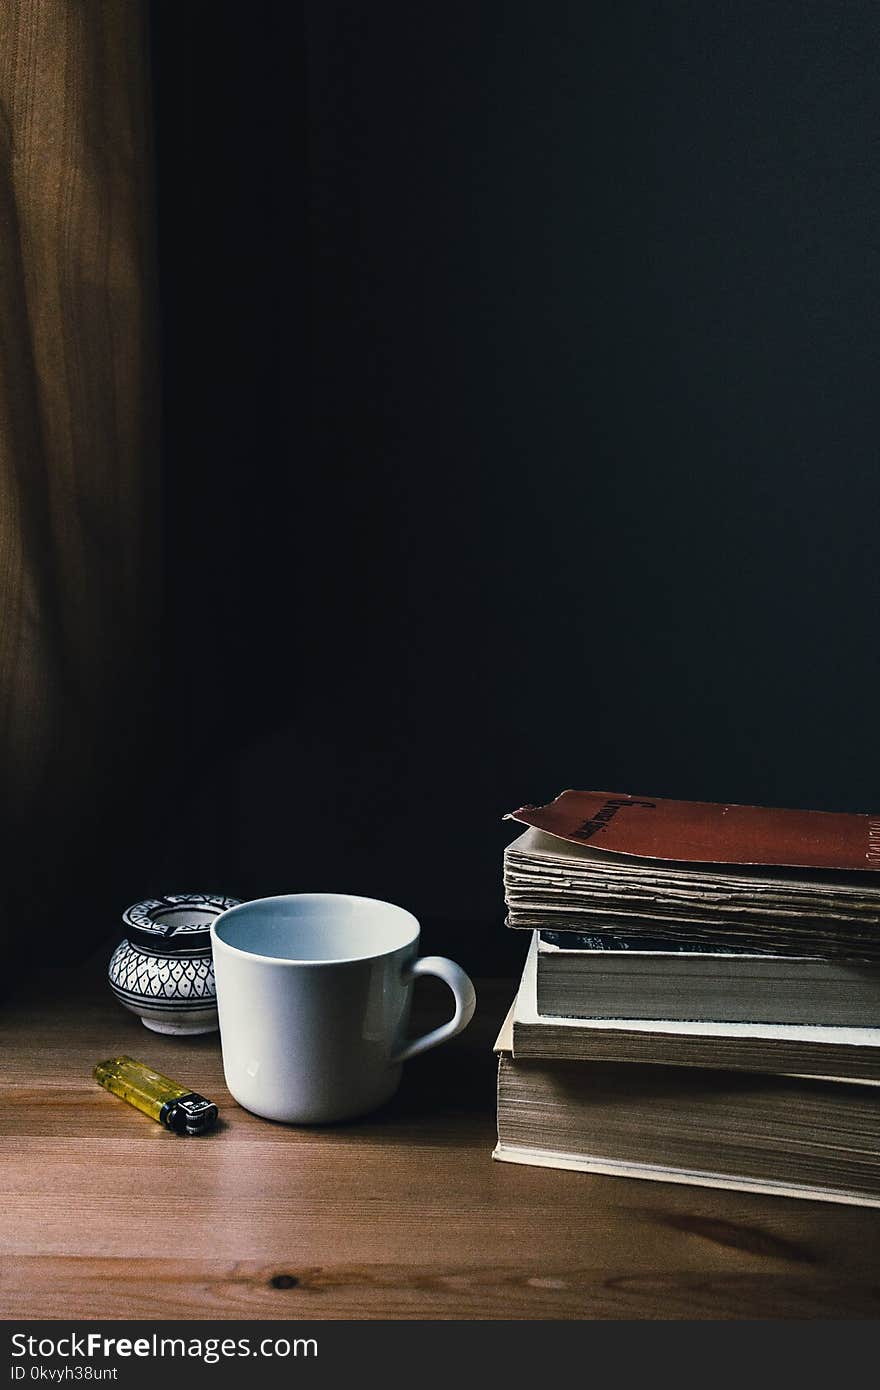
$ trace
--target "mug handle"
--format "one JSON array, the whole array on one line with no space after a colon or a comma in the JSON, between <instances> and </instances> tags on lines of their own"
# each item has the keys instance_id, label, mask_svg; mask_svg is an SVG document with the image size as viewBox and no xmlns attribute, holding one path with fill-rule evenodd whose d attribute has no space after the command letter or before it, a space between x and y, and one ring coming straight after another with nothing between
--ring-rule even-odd
<instances>
[{"instance_id":1,"label":"mug handle","mask_svg":"<svg viewBox=\"0 0 880 1390\"><path fill-rule=\"evenodd\" d=\"M455 999L455 1011L452 1019L419 1038L405 1043L390 1059L392 1064L400 1063L442 1043L464 1030L470 1022L476 1008L476 993L472 982L463 969L449 959L437 956L430 956L418 959L404 968L404 975L412 979L420 975L433 975L444 981L449 987Z\"/></svg>"}]
</instances>

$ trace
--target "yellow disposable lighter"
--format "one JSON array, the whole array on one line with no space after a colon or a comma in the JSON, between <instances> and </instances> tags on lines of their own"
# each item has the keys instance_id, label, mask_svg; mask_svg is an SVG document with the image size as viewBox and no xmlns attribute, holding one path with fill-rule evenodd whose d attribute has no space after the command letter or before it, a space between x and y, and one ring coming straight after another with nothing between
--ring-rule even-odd
<instances>
[{"instance_id":1,"label":"yellow disposable lighter","mask_svg":"<svg viewBox=\"0 0 880 1390\"><path fill-rule=\"evenodd\" d=\"M218 1119L218 1108L214 1103L128 1056L121 1056L100 1062L94 1069L95 1079L110 1092L126 1101L177 1134L197 1135L209 1131Z\"/></svg>"}]
</instances>

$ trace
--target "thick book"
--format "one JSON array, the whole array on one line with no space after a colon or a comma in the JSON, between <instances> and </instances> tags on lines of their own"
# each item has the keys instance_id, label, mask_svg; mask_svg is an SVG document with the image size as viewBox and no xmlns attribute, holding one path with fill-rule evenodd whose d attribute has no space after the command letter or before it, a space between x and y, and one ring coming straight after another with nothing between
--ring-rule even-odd
<instances>
[{"instance_id":1,"label":"thick book","mask_svg":"<svg viewBox=\"0 0 880 1390\"><path fill-rule=\"evenodd\" d=\"M511 1017L511 1053L516 1060L533 1059L647 1064L775 1074L790 1073L851 1081L880 1083L880 1027L830 1027L770 1022L733 1022L620 1016L580 1018L546 1016L538 1011L538 987L541 957L536 933L529 951Z\"/></svg>"},{"instance_id":2,"label":"thick book","mask_svg":"<svg viewBox=\"0 0 880 1390\"><path fill-rule=\"evenodd\" d=\"M493 1156L501 1161L876 1207L880 1206L880 1087L791 1076L774 1076L651 1065L513 1058L511 1050L513 1024L509 1017L498 1039L498 1143Z\"/></svg>"},{"instance_id":3,"label":"thick book","mask_svg":"<svg viewBox=\"0 0 880 1390\"><path fill-rule=\"evenodd\" d=\"M509 926L557 933L572 932L619 943L641 936L660 943L817 959L880 960L880 817L682 802L601 792L565 792L548 806L519 808L511 817L529 826L505 851L504 877Z\"/></svg>"},{"instance_id":4,"label":"thick book","mask_svg":"<svg viewBox=\"0 0 880 1390\"><path fill-rule=\"evenodd\" d=\"M850 960L775 955L633 937L617 940L572 932L541 933L537 948L537 1011L547 1016L760 1022L870 1028L880 1024L880 964Z\"/></svg>"}]
</instances>

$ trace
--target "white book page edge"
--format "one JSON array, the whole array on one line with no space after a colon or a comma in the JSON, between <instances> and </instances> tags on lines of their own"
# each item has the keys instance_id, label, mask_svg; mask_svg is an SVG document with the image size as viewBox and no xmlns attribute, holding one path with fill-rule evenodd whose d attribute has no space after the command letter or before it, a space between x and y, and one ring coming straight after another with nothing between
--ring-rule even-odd
<instances>
[{"instance_id":1,"label":"white book page edge","mask_svg":"<svg viewBox=\"0 0 880 1390\"><path fill-rule=\"evenodd\" d=\"M689 1020L606 1018L576 1018L540 1015L537 1009L537 977L538 933L533 932L520 986L515 1001L513 1023L531 1027L539 1026L556 1028L593 1029L679 1036L692 1036L712 1038L739 1038L760 1041L795 1043L815 1043L838 1046L880 1047L880 1028L858 1027L840 1027L794 1024L743 1023Z\"/></svg>"},{"instance_id":2,"label":"white book page edge","mask_svg":"<svg viewBox=\"0 0 880 1390\"><path fill-rule=\"evenodd\" d=\"M491 1156L498 1161L617 1177L624 1177L742 1191L766 1195L783 1196L875 1208L880 1208L880 1199L856 1195L843 1191L740 1178L732 1175L707 1173L696 1170L673 1169L643 1164L618 1162L586 1156L580 1157L550 1151L507 1145L499 1142Z\"/></svg>"}]
</instances>

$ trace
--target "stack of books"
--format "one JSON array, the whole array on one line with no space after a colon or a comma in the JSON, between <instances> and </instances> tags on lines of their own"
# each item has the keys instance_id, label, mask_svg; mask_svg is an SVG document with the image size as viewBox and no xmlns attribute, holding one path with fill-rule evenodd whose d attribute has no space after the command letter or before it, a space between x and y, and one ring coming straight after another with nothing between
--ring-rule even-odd
<instances>
[{"instance_id":1,"label":"stack of books","mask_svg":"<svg viewBox=\"0 0 880 1390\"><path fill-rule=\"evenodd\" d=\"M505 851L504 877L509 926L532 933L518 994L498 1038L498 1160L880 1206L880 817L695 803L609 793L568 791L547 806L521 808L510 817L528 827Z\"/></svg>"}]
</instances>

